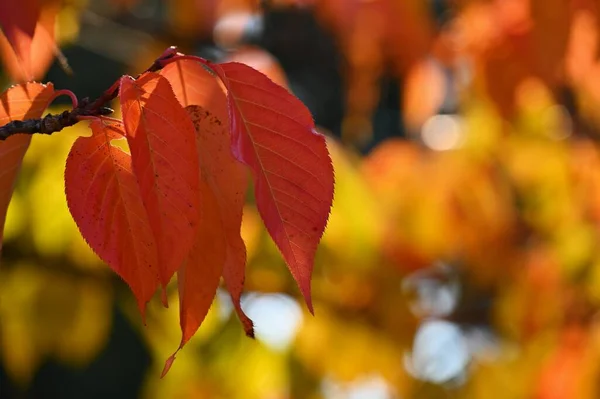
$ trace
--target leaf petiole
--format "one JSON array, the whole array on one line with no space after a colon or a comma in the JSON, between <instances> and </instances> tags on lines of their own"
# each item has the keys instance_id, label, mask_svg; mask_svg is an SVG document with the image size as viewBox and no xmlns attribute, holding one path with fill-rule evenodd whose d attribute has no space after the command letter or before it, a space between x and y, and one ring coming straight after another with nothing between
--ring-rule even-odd
<instances>
[{"instance_id":1,"label":"leaf petiole","mask_svg":"<svg viewBox=\"0 0 600 399\"><path fill-rule=\"evenodd\" d=\"M53 96L49 99L47 107L57 98L63 95L70 97L72 105L73 110L74 109L78 107L79 102L75 94L71 91L67 89L62 89L54 92Z\"/></svg>"}]
</instances>

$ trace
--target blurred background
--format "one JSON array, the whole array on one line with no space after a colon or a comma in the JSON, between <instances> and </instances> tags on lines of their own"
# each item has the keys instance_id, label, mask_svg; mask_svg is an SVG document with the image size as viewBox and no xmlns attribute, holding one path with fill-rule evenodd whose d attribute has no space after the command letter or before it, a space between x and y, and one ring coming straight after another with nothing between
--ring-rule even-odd
<instances>
[{"instance_id":1,"label":"blurred background","mask_svg":"<svg viewBox=\"0 0 600 399\"><path fill-rule=\"evenodd\" d=\"M307 105L328 141L336 172L336 194L330 222L317 255L313 284L316 317L310 316L280 255L266 234L249 193L242 227L249 258L243 307L256 324L257 341L246 338L225 291L220 291L203 326L181 353L165 380L158 379L165 360L178 346L180 338L176 297L167 311L154 301L148 308L148 325L143 327L134 299L125 284L87 248L65 206L63 175L66 156L76 137L88 134L83 123L50 137L35 137L25 159L7 219L0 277L0 398L81 398L416 399L439 398L492 399L600 398L600 112L600 0L42 0L41 24L54 34L62 54L41 39L34 43L32 57L36 78L75 92L79 97L97 97L121 75L141 73L170 45L215 61L244 61L289 89ZM1 38L4 88L21 77ZM57 100L54 113L65 108Z\"/></svg>"}]
</instances>

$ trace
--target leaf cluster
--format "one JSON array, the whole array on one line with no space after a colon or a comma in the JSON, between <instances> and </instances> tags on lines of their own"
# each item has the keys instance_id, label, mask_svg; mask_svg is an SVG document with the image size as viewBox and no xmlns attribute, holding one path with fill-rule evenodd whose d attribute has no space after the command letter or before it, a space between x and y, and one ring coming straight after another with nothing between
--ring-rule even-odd
<instances>
[{"instance_id":1,"label":"leaf cluster","mask_svg":"<svg viewBox=\"0 0 600 399\"><path fill-rule=\"evenodd\" d=\"M67 158L65 173L65 191L69 209L87 243L132 289L143 317L147 303L161 286L163 302L167 306L166 286L177 271L182 337L180 348L192 337L206 315L223 276L247 335L254 336L252 323L240 307L246 264L246 250L240 232L247 181L246 166L252 171L258 209L272 238L283 255L311 310L310 281L316 248L325 228L333 196L333 170L324 137L316 131L310 114L299 100L254 69L239 63L214 64L197 57L190 57L168 50L148 71L135 78L124 76L95 101L75 104L73 110L39 120L41 125L50 118L56 122L56 132L81 120L90 120L91 136L76 139ZM12 132L0 147L12 155L13 159L1 158L6 167L19 166L30 137L12 133L53 133L49 131L19 131L22 127L35 122L57 94L51 85L28 83L11 87L2 95L5 129ZM123 120L106 117L104 102L118 95ZM7 206L16 174L6 175L3 195ZM113 141L126 139L129 151L116 147ZM166 372L174 359L174 354L167 363Z\"/></svg>"}]
</instances>

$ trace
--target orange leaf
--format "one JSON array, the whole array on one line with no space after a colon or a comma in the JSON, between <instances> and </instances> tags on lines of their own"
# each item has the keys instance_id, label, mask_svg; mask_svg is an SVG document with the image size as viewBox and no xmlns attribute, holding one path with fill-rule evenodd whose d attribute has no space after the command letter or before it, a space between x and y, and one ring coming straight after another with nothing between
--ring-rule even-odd
<instances>
[{"instance_id":1,"label":"orange leaf","mask_svg":"<svg viewBox=\"0 0 600 399\"><path fill-rule=\"evenodd\" d=\"M285 72L275 57L265 50L259 47L246 46L236 49L234 52L230 53L226 60L228 62L237 62L245 64L253 68L262 73L275 83L289 90L287 79Z\"/></svg>"},{"instance_id":2,"label":"orange leaf","mask_svg":"<svg viewBox=\"0 0 600 399\"><path fill-rule=\"evenodd\" d=\"M240 229L245 192L247 187L247 175L244 167L234 159L230 152L221 151L223 147L228 147L231 139L225 128L229 120L225 93L219 80L202 64L193 60L180 60L167 65L160 73L170 81L177 98L183 106L197 105L202 107L187 107L188 111L195 122L197 132L207 132L197 136L198 150L200 154L200 164L213 165L209 172L211 185L214 189L220 204L221 215L226 232L227 244L227 258L223 271L223 275L237 313L245 329L246 335L254 336L252 321L242 311L240 303L245 278L246 252L244 243L240 236ZM204 109L210 109L211 117Z\"/></svg>"},{"instance_id":3,"label":"orange leaf","mask_svg":"<svg viewBox=\"0 0 600 399\"><path fill-rule=\"evenodd\" d=\"M17 56L28 70L30 63L30 49L40 12L38 0L2 0L0 3L0 24L3 32Z\"/></svg>"},{"instance_id":4,"label":"orange leaf","mask_svg":"<svg viewBox=\"0 0 600 399\"><path fill-rule=\"evenodd\" d=\"M207 315L218 288L225 258L225 239L223 227L219 213L219 205L211 188L202 174L202 180L200 186L203 201L202 208L202 218L197 233L195 242L187 259L178 271L178 287L180 306L180 323L182 331L182 339L178 348L167 360L161 374L161 378L165 376L171 367L179 350L184 346L195 333Z\"/></svg>"},{"instance_id":5,"label":"orange leaf","mask_svg":"<svg viewBox=\"0 0 600 399\"><path fill-rule=\"evenodd\" d=\"M131 288L137 299L140 310L144 316L146 302L150 300L158 285L158 260L155 241L132 167L131 157L120 149L111 145L111 140L123 138L125 133L122 124L106 124L99 120L94 120L90 125L93 137L79 137L75 142L68 156L65 173L65 190L69 209L82 235L91 247Z\"/></svg>"},{"instance_id":6,"label":"orange leaf","mask_svg":"<svg viewBox=\"0 0 600 399\"><path fill-rule=\"evenodd\" d=\"M24 81L40 78L46 71L54 57L56 46L54 37L56 16L59 10L59 2L50 0L38 3L38 0L2 0L0 4L0 22L4 35L0 35L0 53L6 69L13 80Z\"/></svg>"},{"instance_id":7,"label":"orange leaf","mask_svg":"<svg viewBox=\"0 0 600 399\"><path fill-rule=\"evenodd\" d=\"M180 304L180 322L183 336L180 346L182 348L198 329L205 317L212 303L218 287L225 258L225 239L223 227L219 212L219 204L208 182L203 178L201 184L202 202L202 218L199 226L194 245L187 259L178 271L178 285Z\"/></svg>"},{"instance_id":8,"label":"orange leaf","mask_svg":"<svg viewBox=\"0 0 600 399\"><path fill-rule=\"evenodd\" d=\"M0 126L14 120L18 120L41 117L54 93L53 84L44 85L37 83L28 83L11 87L0 96ZM0 176L0 250L2 245L1 240L7 210L13 191L14 186L21 163L31 139L31 135L15 135L0 143L0 166L3 172Z\"/></svg>"},{"instance_id":9,"label":"orange leaf","mask_svg":"<svg viewBox=\"0 0 600 399\"><path fill-rule=\"evenodd\" d=\"M166 375L172 365L178 351L184 346L197 330L208 313L219 284L223 272L236 310L248 335L254 336L252 322L243 312L240 305L240 299L244 283L246 256L245 246L240 233L244 195L247 184L246 173L243 166L233 158L229 149L230 137L221 121L198 105L185 107L197 131L196 141L199 153L202 202L201 218L194 245L187 260L178 271L178 281L180 305L180 321L182 332L182 340L178 349L166 362L161 376Z\"/></svg>"},{"instance_id":10,"label":"orange leaf","mask_svg":"<svg viewBox=\"0 0 600 399\"><path fill-rule=\"evenodd\" d=\"M248 178L244 165L237 161L230 152L230 136L223 123L217 118L198 106L188 106L186 109L195 125L197 133L197 143L202 174L205 178L217 201L218 209L226 243L226 255L223 271L223 276L233 302L236 311L248 336L254 337L252 321L245 315L241 308L240 303L245 278L246 256L246 249L240 233L245 194L247 188ZM204 205L203 213L207 212Z\"/></svg>"},{"instance_id":11,"label":"orange leaf","mask_svg":"<svg viewBox=\"0 0 600 399\"><path fill-rule=\"evenodd\" d=\"M223 81L228 91L228 100L232 138L232 150L235 157L249 166L254 173L257 207L270 235L279 248L311 311L312 307L310 283L316 249L325 228L332 203L334 181L333 168L324 137L315 130L312 118L307 108L294 96L259 72L246 65L237 63L225 63L220 65L210 64Z\"/></svg>"},{"instance_id":12,"label":"orange leaf","mask_svg":"<svg viewBox=\"0 0 600 399\"><path fill-rule=\"evenodd\" d=\"M187 256L194 243L199 217L199 171L194 127L189 117L177 100L167 80L157 73L146 73L137 80L127 76L121 78L120 93L122 112L127 138L131 151L133 168L139 183L143 201L157 245L160 281L164 288Z\"/></svg>"},{"instance_id":13,"label":"orange leaf","mask_svg":"<svg viewBox=\"0 0 600 399\"><path fill-rule=\"evenodd\" d=\"M220 83L219 79L202 64L193 60L188 60L184 59L166 65L160 72L169 81L178 100L185 107L189 105L199 105L206 109L210 109L212 115L224 123L228 120L227 105L225 91Z\"/></svg>"}]
</instances>

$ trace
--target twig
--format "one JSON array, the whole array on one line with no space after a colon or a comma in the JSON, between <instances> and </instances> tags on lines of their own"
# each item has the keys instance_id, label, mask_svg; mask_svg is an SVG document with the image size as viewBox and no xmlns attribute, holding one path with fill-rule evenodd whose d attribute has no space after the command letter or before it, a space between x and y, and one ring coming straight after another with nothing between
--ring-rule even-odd
<instances>
[{"instance_id":1,"label":"twig","mask_svg":"<svg viewBox=\"0 0 600 399\"><path fill-rule=\"evenodd\" d=\"M79 116L99 116L112 114L113 110L107 107L101 107L92 110L88 110L78 107L70 111L65 111L60 114L49 114L44 117L39 119L16 120L8 123L0 128L0 140L4 140L15 134L33 134L37 133L50 135L51 134L60 131L66 127L72 126L80 121ZM79 104L84 104L86 100L82 100Z\"/></svg>"},{"instance_id":2,"label":"twig","mask_svg":"<svg viewBox=\"0 0 600 399\"><path fill-rule=\"evenodd\" d=\"M12 121L0 127L0 141L5 140L9 137L15 134L51 134L60 131L65 128L72 126L84 119L89 119L89 117L97 117L109 115L114 111L105 105L116 98L119 92L119 81L117 81L98 98L92 102L87 98L82 99L72 110L64 112L60 114L49 114L42 118ZM158 58L154 62L145 72L156 72L160 70L165 66L164 61L180 55L175 47L170 47ZM71 98L76 100L75 95ZM135 79L139 78L140 74Z\"/></svg>"}]
</instances>

